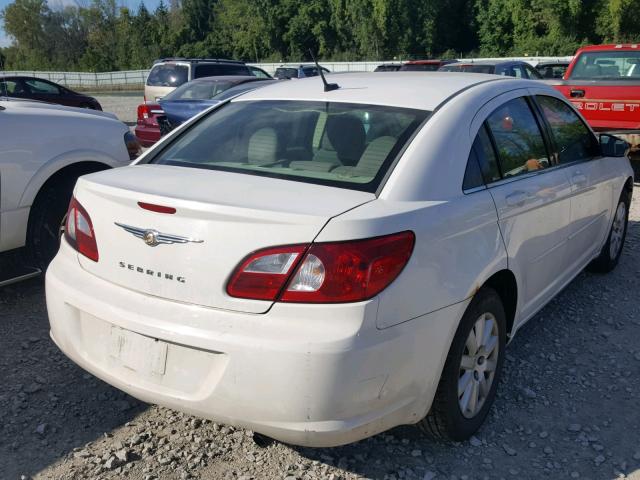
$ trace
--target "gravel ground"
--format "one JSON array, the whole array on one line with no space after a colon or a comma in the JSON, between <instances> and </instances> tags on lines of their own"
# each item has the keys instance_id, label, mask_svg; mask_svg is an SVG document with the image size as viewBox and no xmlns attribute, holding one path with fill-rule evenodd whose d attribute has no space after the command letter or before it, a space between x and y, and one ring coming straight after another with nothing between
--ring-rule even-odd
<instances>
[{"instance_id":1,"label":"gravel ground","mask_svg":"<svg viewBox=\"0 0 640 480\"><path fill-rule=\"evenodd\" d=\"M79 479L224 479L235 480L268 479L459 479L640 479L640 416L637 411L640 394L640 311L638 297L640 286L640 202L637 195L632 207L628 238L619 267L606 277L583 273L521 330L507 352L504 374L495 405L485 426L468 443L436 443L406 426L349 446L330 449L294 448L239 430L137 401L89 375L66 359L49 339L42 280L35 280L0 290L0 479Z\"/></svg>"},{"instance_id":2,"label":"gravel ground","mask_svg":"<svg viewBox=\"0 0 640 480\"><path fill-rule=\"evenodd\" d=\"M119 119L129 125L133 125L136 123L137 111L137 106L143 102L143 91L136 91L134 92L89 93L87 94L94 96L100 103L104 111L115 113Z\"/></svg>"}]
</instances>

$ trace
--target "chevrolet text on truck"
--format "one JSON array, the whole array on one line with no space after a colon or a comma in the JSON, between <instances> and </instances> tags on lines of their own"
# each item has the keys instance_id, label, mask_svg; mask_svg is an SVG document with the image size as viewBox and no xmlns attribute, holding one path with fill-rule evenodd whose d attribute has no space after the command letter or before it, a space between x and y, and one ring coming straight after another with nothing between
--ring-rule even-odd
<instances>
[{"instance_id":1,"label":"chevrolet text on truck","mask_svg":"<svg viewBox=\"0 0 640 480\"><path fill-rule=\"evenodd\" d=\"M554 86L579 110L594 130L614 134L626 140L634 147L640 147L640 49L638 44L613 44L609 45L597 45L580 48L569 66L562 82Z\"/></svg>"}]
</instances>

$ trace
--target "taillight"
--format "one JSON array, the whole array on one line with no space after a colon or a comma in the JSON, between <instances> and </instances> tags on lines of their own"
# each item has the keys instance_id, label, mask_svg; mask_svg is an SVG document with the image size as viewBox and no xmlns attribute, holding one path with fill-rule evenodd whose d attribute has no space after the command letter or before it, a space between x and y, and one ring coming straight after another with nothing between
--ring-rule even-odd
<instances>
[{"instance_id":1,"label":"taillight","mask_svg":"<svg viewBox=\"0 0 640 480\"><path fill-rule=\"evenodd\" d=\"M307 245L291 245L264 249L253 253L243 260L232 276L227 286L227 293L234 297L261 300L275 300L297 264Z\"/></svg>"},{"instance_id":2,"label":"taillight","mask_svg":"<svg viewBox=\"0 0 640 480\"><path fill-rule=\"evenodd\" d=\"M130 160L133 160L138 157L142 149L140 144L136 136L132 132L128 131L124 134L124 140L129 156Z\"/></svg>"},{"instance_id":3,"label":"taillight","mask_svg":"<svg viewBox=\"0 0 640 480\"><path fill-rule=\"evenodd\" d=\"M141 121L145 119L148 119L150 115L150 106L145 103L138 105L137 110L137 117L138 121Z\"/></svg>"},{"instance_id":4,"label":"taillight","mask_svg":"<svg viewBox=\"0 0 640 480\"><path fill-rule=\"evenodd\" d=\"M90 216L78 201L73 196L69 206L65 228L65 238L70 245L77 251L91 260L98 262L99 258L98 250L94 231Z\"/></svg>"},{"instance_id":5,"label":"taillight","mask_svg":"<svg viewBox=\"0 0 640 480\"><path fill-rule=\"evenodd\" d=\"M229 295L242 298L288 302L311 303L336 303L361 301L374 297L394 281L407 263L413 250L415 239L413 232L407 231L385 236L353 241L320 243L309 245L297 245L267 249L256 252L243 261L232 277L227 288Z\"/></svg>"}]
</instances>

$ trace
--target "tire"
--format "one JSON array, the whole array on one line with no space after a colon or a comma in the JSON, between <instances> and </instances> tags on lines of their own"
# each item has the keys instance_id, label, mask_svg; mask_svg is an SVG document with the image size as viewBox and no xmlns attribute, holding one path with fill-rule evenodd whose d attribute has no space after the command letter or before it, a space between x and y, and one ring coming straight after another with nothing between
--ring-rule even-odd
<instances>
[{"instance_id":1,"label":"tire","mask_svg":"<svg viewBox=\"0 0 640 480\"><path fill-rule=\"evenodd\" d=\"M30 257L35 266L45 272L48 265L57 253L60 246L60 239L64 222L75 183L77 179L74 177L61 180L45 186L38 194L31 210L28 231L28 244Z\"/></svg>"},{"instance_id":2,"label":"tire","mask_svg":"<svg viewBox=\"0 0 640 480\"><path fill-rule=\"evenodd\" d=\"M631 203L631 194L625 188L621 195L613 216L612 224L606 241L598 257L589 264L587 268L589 271L597 273L607 273L613 270L617 265L621 256L626 236L630 203Z\"/></svg>"},{"instance_id":3,"label":"tire","mask_svg":"<svg viewBox=\"0 0 640 480\"><path fill-rule=\"evenodd\" d=\"M506 342L506 323L504 309L499 295L492 288L482 287L474 297L463 316L450 348L430 412L417 426L433 437L439 439L458 441L466 440L477 431L484 421L494 401L504 359L504 353ZM470 334L477 331L479 321L484 321L485 331L488 326L493 334L486 344L494 346L485 357L487 351L484 344L475 356L469 355L470 350L467 346L467 340L471 340ZM467 386L460 397L458 394L458 385L466 379ZM483 378L487 388L484 392L479 388ZM473 409L474 390L478 392L477 401ZM466 368L462 365L463 355L467 363ZM463 411L465 396L467 408ZM488 370L488 366L493 366L493 371Z\"/></svg>"}]
</instances>

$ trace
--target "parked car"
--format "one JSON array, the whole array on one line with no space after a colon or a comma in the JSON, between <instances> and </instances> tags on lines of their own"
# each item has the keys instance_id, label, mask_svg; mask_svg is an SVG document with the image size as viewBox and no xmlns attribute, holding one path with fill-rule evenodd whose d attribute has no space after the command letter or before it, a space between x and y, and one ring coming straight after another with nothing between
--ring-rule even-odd
<instances>
[{"instance_id":1,"label":"parked car","mask_svg":"<svg viewBox=\"0 0 640 480\"><path fill-rule=\"evenodd\" d=\"M409 61L401 65L399 69L401 71L437 71L441 67L445 65L451 64L455 62L455 60L445 60L431 59L429 60L417 60Z\"/></svg>"},{"instance_id":2,"label":"parked car","mask_svg":"<svg viewBox=\"0 0 640 480\"><path fill-rule=\"evenodd\" d=\"M97 110L102 110L100 103L93 97L78 93L68 88L47 80L35 77L27 76L4 75L0 72L0 97L6 97L26 100L31 99L51 103L75 107Z\"/></svg>"},{"instance_id":3,"label":"parked car","mask_svg":"<svg viewBox=\"0 0 640 480\"><path fill-rule=\"evenodd\" d=\"M88 110L82 110L39 102L0 99L0 215L0 286L37 275L44 271L58 250L60 231L76 180L81 175L128 164L139 152L139 145L126 126L111 114Z\"/></svg>"},{"instance_id":4,"label":"parked car","mask_svg":"<svg viewBox=\"0 0 640 480\"><path fill-rule=\"evenodd\" d=\"M271 75L261 68L254 66L249 65L251 66L248 66L253 75L259 78L266 79L270 79L274 78Z\"/></svg>"},{"instance_id":5,"label":"parked car","mask_svg":"<svg viewBox=\"0 0 640 480\"><path fill-rule=\"evenodd\" d=\"M537 64L535 68L540 74L544 79L562 79L568 67L569 62L543 62Z\"/></svg>"},{"instance_id":6,"label":"parked car","mask_svg":"<svg viewBox=\"0 0 640 480\"><path fill-rule=\"evenodd\" d=\"M529 79L542 79L542 75L527 62L519 61L479 61L475 62L461 62L448 64L440 68L439 71L456 72L483 73Z\"/></svg>"},{"instance_id":7,"label":"parked car","mask_svg":"<svg viewBox=\"0 0 640 480\"><path fill-rule=\"evenodd\" d=\"M382 64L376 67L374 71L375 72L383 72L398 71L402 66L402 64L394 63L390 63L392 64Z\"/></svg>"},{"instance_id":8,"label":"parked car","mask_svg":"<svg viewBox=\"0 0 640 480\"><path fill-rule=\"evenodd\" d=\"M160 139L161 135L158 120L159 116L164 116L164 112L158 102L149 102L145 101L137 107L137 119L134 132L141 145L145 147L151 147Z\"/></svg>"},{"instance_id":9,"label":"parked car","mask_svg":"<svg viewBox=\"0 0 640 480\"><path fill-rule=\"evenodd\" d=\"M636 149L640 146L640 50L636 44L613 44L609 45L593 45L578 49L565 74L565 80L554 85L584 116L594 130L614 134L626 140Z\"/></svg>"},{"instance_id":10,"label":"parked car","mask_svg":"<svg viewBox=\"0 0 640 480\"><path fill-rule=\"evenodd\" d=\"M243 62L239 61L219 59L164 58L156 61L150 71L145 84L144 101L158 101L176 88L191 80L204 77L236 75L255 76L251 69Z\"/></svg>"},{"instance_id":11,"label":"parked car","mask_svg":"<svg viewBox=\"0 0 640 480\"><path fill-rule=\"evenodd\" d=\"M191 81L175 90L159 102L160 108L164 113L155 118L159 126L161 136L167 133L194 116L210 107L238 94L277 82L277 80L270 80L253 77L231 76L223 76L219 77L208 77Z\"/></svg>"},{"instance_id":12,"label":"parked car","mask_svg":"<svg viewBox=\"0 0 640 480\"><path fill-rule=\"evenodd\" d=\"M301 65L298 67L294 67L282 66L277 68L275 72L274 77L278 79L285 79L300 78L318 76L318 68L314 65ZM326 74L327 73L332 73L326 68L321 66L322 71Z\"/></svg>"},{"instance_id":13,"label":"parked car","mask_svg":"<svg viewBox=\"0 0 640 480\"><path fill-rule=\"evenodd\" d=\"M332 446L360 440L401 424L416 424L438 437L464 440L473 434L485 420L498 389L507 341L585 267L604 272L614 269L622 252L633 183L625 142L609 136L596 137L575 109L553 88L541 82L474 74L409 75L400 72L383 75L347 74L333 77L339 88L325 92L322 81L280 82L242 95L202 115L169 139L162 149L149 150L131 167L81 177L76 188L61 249L47 273L46 288L52 339L67 356L94 375L144 401L239 426L288 443L312 446Z\"/></svg>"}]
</instances>

